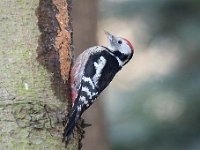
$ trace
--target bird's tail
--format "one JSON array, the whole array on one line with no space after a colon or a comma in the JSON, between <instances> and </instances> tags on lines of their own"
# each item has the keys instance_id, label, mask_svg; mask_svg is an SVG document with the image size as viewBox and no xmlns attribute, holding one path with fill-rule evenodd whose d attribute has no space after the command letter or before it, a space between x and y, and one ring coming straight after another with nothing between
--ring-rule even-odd
<instances>
[{"instance_id":1,"label":"bird's tail","mask_svg":"<svg viewBox=\"0 0 200 150\"><path fill-rule=\"evenodd\" d=\"M63 140L67 142L69 140L71 133L72 135L73 130L75 127L76 123L78 119L78 113L77 108L74 108L70 114L70 115L66 124L65 127L63 135Z\"/></svg>"}]
</instances>

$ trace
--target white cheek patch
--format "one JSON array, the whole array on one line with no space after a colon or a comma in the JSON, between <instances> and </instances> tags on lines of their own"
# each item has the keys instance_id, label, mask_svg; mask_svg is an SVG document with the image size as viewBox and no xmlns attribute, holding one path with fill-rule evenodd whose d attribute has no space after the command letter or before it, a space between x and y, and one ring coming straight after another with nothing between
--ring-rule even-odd
<instances>
[{"instance_id":1,"label":"white cheek patch","mask_svg":"<svg viewBox=\"0 0 200 150\"><path fill-rule=\"evenodd\" d=\"M93 80L96 86L101 75L101 73L103 69L106 64L106 60L102 55L98 60L97 62L94 62L94 66L96 71L95 75L93 76Z\"/></svg>"},{"instance_id":2,"label":"white cheek patch","mask_svg":"<svg viewBox=\"0 0 200 150\"><path fill-rule=\"evenodd\" d=\"M119 50L121 53L126 55L131 54L131 50L132 51L127 44L122 44Z\"/></svg>"}]
</instances>

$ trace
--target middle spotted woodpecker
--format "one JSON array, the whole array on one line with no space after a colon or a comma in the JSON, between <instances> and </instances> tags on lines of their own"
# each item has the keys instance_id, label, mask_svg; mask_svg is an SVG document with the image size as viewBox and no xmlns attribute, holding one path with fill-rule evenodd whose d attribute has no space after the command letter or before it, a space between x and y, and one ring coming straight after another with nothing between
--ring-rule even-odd
<instances>
[{"instance_id":1,"label":"middle spotted woodpecker","mask_svg":"<svg viewBox=\"0 0 200 150\"><path fill-rule=\"evenodd\" d=\"M95 101L98 96L108 85L112 80L118 71L133 57L134 49L130 42L126 38L117 37L107 32L105 32L107 36L109 43L109 47L99 46L92 47L86 50L79 55L72 68L70 76L71 84L71 93L73 105L66 124L63 135L64 140L67 142L78 120L81 116L84 111L91 106L91 104Z\"/></svg>"}]
</instances>

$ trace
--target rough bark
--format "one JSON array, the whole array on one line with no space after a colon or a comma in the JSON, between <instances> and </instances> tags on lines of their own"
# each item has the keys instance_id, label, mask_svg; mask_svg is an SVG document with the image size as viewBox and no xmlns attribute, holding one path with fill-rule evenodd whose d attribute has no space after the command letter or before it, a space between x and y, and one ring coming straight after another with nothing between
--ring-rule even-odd
<instances>
[{"instance_id":1,"label":"rough bark","mask_svg":"<svg viewBox=\"0 0 200 150\"><path fill-rule=\"evenodd\" d=\"M72 57L71 51L72 49L72 31L70 15L71 9L71 1L61 0L2 0L0 3L0 34L1 32L0 41L0 80L0 137L1 149L14 149L18 150L27 149L31 150L54 149L65 149L65 145L62 141L63 121L67 112L67 103L70 102L68 80ZM75 139L71 140L66 149L75 150L79 149L81 136L76 131L74 135Z\"/></svg>"},{"instance_id":2,"label":"rough bark","mask_svg":"<svg viewBox=\"0 0 200 150\"><path fill-rule=\"evenodd\" d=\"M74 39L75 52L74 50L74 52L76 56L79 54L85 49L89 47L93 46L97 44L97 30L98 8L98 0L84 0L80 1L76 0L78 1L74 1L73 16ZM108 146L107 140L105 134L105 130L103 114L103 110L101 107L101 98L97 98L99 99L84 113L83 118L85 119L86 123L90 123L93 125L85 129L85 137L83 140L83 150L105 150L109 149Z\"/></svg>"}]
</instances>

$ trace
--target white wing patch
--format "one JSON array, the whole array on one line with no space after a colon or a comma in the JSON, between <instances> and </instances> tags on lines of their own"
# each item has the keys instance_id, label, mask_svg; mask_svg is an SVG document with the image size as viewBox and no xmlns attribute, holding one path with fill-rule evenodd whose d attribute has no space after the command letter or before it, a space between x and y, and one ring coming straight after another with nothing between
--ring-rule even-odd
<instances>
[{"instance_id":1,"label":"white wing patch","mask_svg":"<svg viewBox=\"0 0 200 150\"><path fill-rule=\"evenodd\" d=\"M81 111L81 105L80 105L77 107L78 111Z\"/></svg>"},{"instance_id":2,"label":"white wing patch","mask_svg":"<svg viewBox=\"0 0 200 150\"><path fill-rule=\"evenodd\" d=\"M105 48L100 46L96 46L85 50L84 52L79 55L75 62L75 63L72 68L71 74L72 84L72 88L76 89L77 91L80 86L81 82L84 72L85 66L88 60L90 55L97 53L95 52L100 52L105 50Z\"/></svg>"},{"instance_id":3,"label":"white wing patch","mask_svg":"<svg viewBox=\"0 0 200 150\"><path fill-rule=\"evenodd\" d=\"M98 60L97 62L94 62L94 66L96 71L95 75L93 76L93 80L96 86L101 75L101 73L103 69L106 64L106 60L102 55Z\"/></svg>"},{"instance_id":4,"label":"white wing patch","mask_svg":"<svg viewBox=\"0 0 200 150\"><path fill-rule=\"evenodd\" d=\"M95 86L92 80L91 79L91 78L83 76L83 78L82 78L84 82L88 82L91 86L94 90L95 88Z\"/></svg>"},{"instance_id":5,"label":"white wing patch","mask_svg":"<svg viewBox=\"0 0 200 150\"><path fill-rule=\"evenodd\" d=\"M90 99L92 98L92 94L89 90L88 87L84 87L86 86L82 87L82 91L86 92L87 93L87 97L88 95Z\"/></svg>"},{"instance_id":6,"label":"white wing patch","mask_svg":"<svg viewBox=\"0 0 200 150\"><path fill-rule=\"evenodd\" d=\"M84 96L80 96L80 100L85 104L88 104L88 102Z\"/></svg>"}]
</instances>

